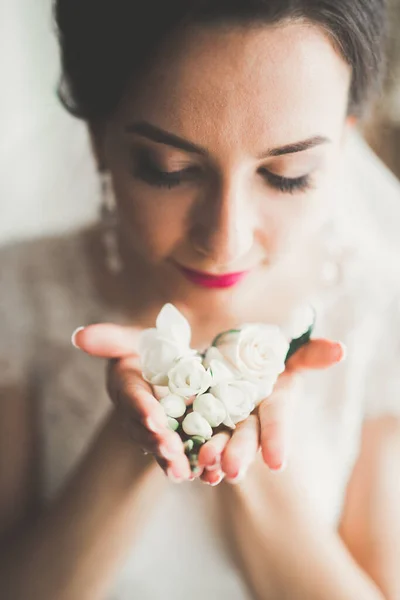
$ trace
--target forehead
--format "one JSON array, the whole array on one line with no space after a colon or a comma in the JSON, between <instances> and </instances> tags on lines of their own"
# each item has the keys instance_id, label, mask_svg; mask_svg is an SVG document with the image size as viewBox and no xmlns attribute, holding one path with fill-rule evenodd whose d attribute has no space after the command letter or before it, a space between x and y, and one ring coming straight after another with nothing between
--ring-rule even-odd
<instances>
[{"instance_id":1,"label":"forehead","mask_svg":"<svg viewBox=\"0 0 400 600\"><path fill-rule=\"evenodd\" d=\"M249 145L253 151L261 138L277 146L318 134L334 137L341 128L345 114L351 76L350 69L338 52L328 35L315 25L304 23L270 26L190 26L166 42L153 66L141 82L139 90L129 92L121 106L120 116L127 120L146 120L172 131L201 145L218 148L227 144Z\"/></svg>"}]
</instances>

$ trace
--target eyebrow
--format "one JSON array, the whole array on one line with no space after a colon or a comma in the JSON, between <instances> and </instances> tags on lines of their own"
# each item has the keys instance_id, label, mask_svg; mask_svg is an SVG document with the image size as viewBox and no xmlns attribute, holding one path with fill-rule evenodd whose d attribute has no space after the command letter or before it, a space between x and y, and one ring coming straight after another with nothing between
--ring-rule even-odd
<instances>
[{"instance_id":1,"label":"eyebrow","mask_svg":"<svg viewBox=\"0 0 400 600\"><path fill-rule=\"evenodd\" d=\"M193 153L205 156L209 156L207 150L172 133L162 129L146 121L141 121L128 125L125 129L127 133L133 133L157 143L174 147L189 153ZM331 143L330 139L324 136L316 135L304 140L292 143L279 147L270 149L259 155L259 159L301 152L322 144Z\"/></svg>"}]
</instances>

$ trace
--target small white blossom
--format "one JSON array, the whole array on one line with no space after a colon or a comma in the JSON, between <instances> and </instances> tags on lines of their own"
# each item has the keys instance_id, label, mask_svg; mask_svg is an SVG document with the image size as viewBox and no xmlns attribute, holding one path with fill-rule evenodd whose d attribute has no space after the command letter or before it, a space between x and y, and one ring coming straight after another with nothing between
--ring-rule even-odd
<instances>
[{"instance_id":1,"label":"small white blossom","mask_svg":"<svg viewBox=\"0 0 400 600\"><path fill-rule=\"evenodd\" d=\"M192 412L186 416L182 423L182 428L186 434L192 436L196 435L201 437L205 439L210 439L213 433L210 425L206 419L202 415L197 412Z\"/></svg>"},{"instance_id":2,"label":"small white blossom","mask_svg":"<svg viewBox=\"0 0 400 600\"><path fill-rule=\"evenodd\" d=\"M168 385L171 392L180 396L187 398L204 393L210 386L212 382L212 377L210 371L206 369L203 365L200 357L191 357L180 359L168 373Z\"/></svg>"},{"instance_id":3,"label":"small white blossom","mask_svg":"<svg viewBox=\"0 0 400 600\"><path fill-rule=\"evenodd\" d=\"M218 427L224 420L227 416L227 412L223 403L211 393L207 393L197 396L193 404L193 409L204 417L212 427Z\"/></svg>"},{"instance_id":4,"label":"small white blossom","mask_svg":"<svg viewBox=\"0 0 400 600\"><path fill-rule=\"evenodd\" d=\"M175 419L181 417L185 414L186 410L186 403L182 397L175 394L169 394L161 399L160 403L164 409L166 415Z\"/></svg>"}]
</instances>

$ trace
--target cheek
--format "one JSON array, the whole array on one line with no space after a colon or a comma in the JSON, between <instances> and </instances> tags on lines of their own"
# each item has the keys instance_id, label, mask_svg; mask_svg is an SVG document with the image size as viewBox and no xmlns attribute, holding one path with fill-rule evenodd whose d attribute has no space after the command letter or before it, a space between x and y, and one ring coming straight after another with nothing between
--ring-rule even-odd
<instances>
[{"instance_id":1,"label":"cheek","mask_svg":"<svg viewBox=\"0 0 400 600\"><path fill-rule=\"evenodd\" d=\"M259 238L262 245L267 249L269 254L279 254L284 250L298 246L306 238L318 230L325 217L327 209L327 204L324 188L320 188L300 194L288 195L277 198L261 211L260 219Z\"/></svg>"},{"instance_id":2,"label":"cheek","mask_svg":"<svg viewBox=\"0 0 400 600\"><path fill-rule=\"evenodd\" d=\"M139 253L146 256L149 260L156 261L172 253L176 246L180 245L186 236L187 210L185 204L174 198L172 191L168 191L168 195L164 190L150 189L149 187L119 179L114 184L117 199L120 225L121 230L132 248Z\"/></svg>"}]
</instances>

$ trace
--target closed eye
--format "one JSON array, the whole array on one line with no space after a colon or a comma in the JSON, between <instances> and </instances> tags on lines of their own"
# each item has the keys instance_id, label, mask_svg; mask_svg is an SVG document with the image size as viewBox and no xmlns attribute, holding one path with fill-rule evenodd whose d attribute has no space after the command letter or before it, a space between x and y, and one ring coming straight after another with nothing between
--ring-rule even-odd
<instances>
[{"instance_id":1,"label":"closed eye","mask_svg":"<svg viewBox=\"0 0 400 600\"><path fill-rule=\"evenodd\" d=\"M161 170L153 163L149 157L142 155L138 157L138 163L134 171L134 175L153 186L171 188L178 186L184 181L192 179L194 175L198 174L198 167L189 167L185 169L169 172Z\"/></svg>"},{"instance_id":2,"label":"closed eye","mask_svg":"<svg viewBox=\"0 0 400 600\"><path fill-rule=\"evenodd\" d=\"M199 174L199 167L190 167L180 170L167 172L159 169L148 156L141 154L136 167L134 171L134 175L143 181L157 187L169 188L170 189L179 186L184 182L192 179ZM289 178L278 175L262 167L259 172L271 187L283 193L293 194L297 192L303 192L311 188L310 176L308 174L295 178Z\"/></svg>"},{"instance_id":3,"label":"closed eye","mask_svg":"<svg viewBox=\"0 0 400 600\"><path fill-rule=\"evenodd\" d=\"M302 192L306 191L312 187L310 177L308 174L295 178L289 178L277 175L268 170L263 168L260 172L267 181L269 185L283 193L288 193L293 194L296 192Z\"/></svg>"}]
</instances>

